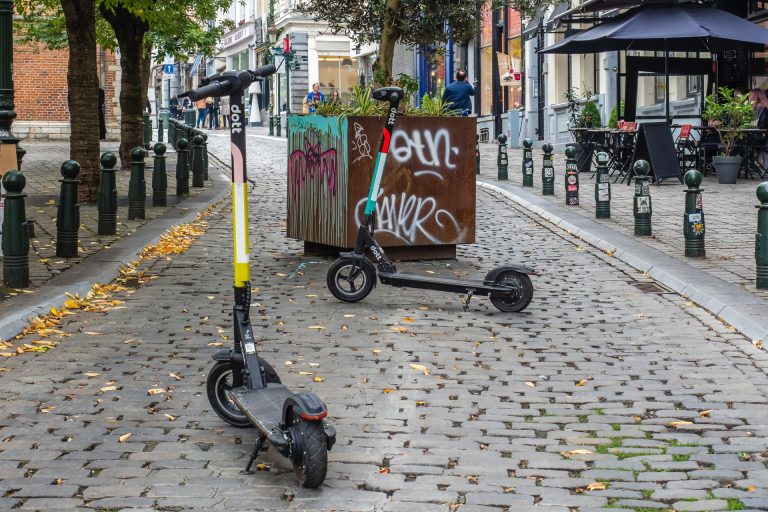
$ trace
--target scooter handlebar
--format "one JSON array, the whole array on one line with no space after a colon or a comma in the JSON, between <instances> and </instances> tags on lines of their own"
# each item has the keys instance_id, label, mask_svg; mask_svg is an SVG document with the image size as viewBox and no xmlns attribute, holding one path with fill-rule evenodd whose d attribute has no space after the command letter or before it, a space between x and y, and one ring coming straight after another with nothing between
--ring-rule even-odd
<instances>
[{"instance_id":1,"label":"scooter handlebar","mask_svg":"<svg viewBox=\"0 0 768 512\"><path fill-rule=\"evenodd\" d=\"M215 75L203 80L208 80L208 83L199 88L188 91L178 95L179 98L188 97L193 101L211 96L218 97L228 95L233 88L233 86L238 84L244 88L250 85L254 79L266 77L275 73L276 69L275 64L269 64L252 70L237 72L230 72L219 75Z\"/></svg>"},{"instance_id":2,"label":"scooter handlebar","mask_svg":"<svg viewBox=\"0 0 768 512\"><path fill-rule=\"evenodd\" d=\"M267 64L269 65L262 66L250 71L250 72L254 78L265 77L272 75L276 72L276 68L274 64Z\"/></svg>"},{"instance_id":3,"label":"scooter handlebar","mask_svg":"<svg viewBox=\"0 0 768 512\"><path fill-rule=\"evenodd\" d=\"M194 101L211 96L216 97L225 95L229 93L230 83L228 82L218 82L218 81L186 92L179 95L179 97L188 97L193 101Z\"/></svg>"}]
</instances>

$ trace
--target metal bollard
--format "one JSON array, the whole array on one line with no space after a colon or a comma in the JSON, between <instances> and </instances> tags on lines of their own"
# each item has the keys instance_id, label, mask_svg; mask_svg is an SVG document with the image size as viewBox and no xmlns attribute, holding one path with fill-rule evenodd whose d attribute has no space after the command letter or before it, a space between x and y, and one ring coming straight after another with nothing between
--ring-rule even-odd
<instances>
[{"instance_id":1,"label":"metal bollard","mask_svg":"<svg viewBox=\"0 0 768 512\"><path fill-rule=\"evenodd\" d=\"M187 126L195 126L197 112L193 109L189 109L191 110L186 110L184 113L184 124Z\"/></svg>"},{"instance_id":2,"label":"metal bollard","mask_svg":"<svg viewBox=\"0 0 768 512\"><path fill-rule=\"evenodd\" d=\"M163 142L164 138L163 127L164 123L162 118L158 119L158 142Z\"/></svg>"},{"instance_id":3,"label":"metal bollard","mask_svg":"<svg viewBox=\"0 0 768 512\"><path fill-rule=\"evenodd\" d=\"M685 191L685 208L684 219L685 257L702 258L706 256L705 247L705 225L702 201L702 189L698 188L702 180L702 174L696 170L689 170L684 176L685 185L688 187Z\"/></svg>"},{"instance_id":4,"label":"metal bollard","mask_svg":"<svg viewBox=\"0 0 768 512\"><path fill-rule=\"evenodd\" d=\"M596 218L610 218L610 210L611 190L609 178L609 170L607 165L609 160L608 156L604 151L597 154L597 165L595 181L595 195L596 207L595 214Z\"/></svg>"},{"instance_id":5,"label":"metal bollard","mask_svg":"<svg viewBox=\"0 0 768 512\"><path fill-rule=\"evenodd\" d=\"M115 154L111 152L106 152L101 157L100 161L102 165L100 191L98 206L98 234L102 236L116 235L117 199L116 180L114 167L117 163L117 158Z\"/></svg>"},{"instance_id":6,"label":"metal bollard","mask_svg":"<svg viewBox=\"0 0 768 512\"><path fill-rule=\"evenodd\" d=\"M648 174L650 170L650 166L648 162L644 160L639 160L634 164L635 182L635 191L633 203L634 225L634 234L637 236L652 236L652 226L651 222L652 212L652 204L650 194L650 178Z\"/></svg>"},{"instance_id":7,"label":"metal bollard","mask_svg":"<svg viewBox=\"0 0 768 512\"><path fill-rule=\"evenodd\" d=\"M196 188L200 188L204 186L204 171L203 167L204 163L203 158L203 137L200 135L194 135L192 146L192 186Z\"/></svg>"},{"instance_id":8,"label":"metal bollard","mask_svg":"<svg viewBox=\"0 0 768 512\"><path fill-rule=\"evenodd\" d=\"M145 167L144 159L147 151L139 146L131 150L131 174L129 184L129 199L128 220L141 219L145 219L146 182L144 177Z\"/></svg>"},{"instance_id":9,"label":"metal bollard","mask_svg":"<svg viewBox=\"0 0 768 512\"><path fill-rule=\"evenodd\" d=\"M476 152L475 156L476 164L476 174L479 175L480 173L480 165L481 163L480 156L479 135L480 134L476 134Z\"/></svg>"},{"instance_id":10,"label":"metal bollard","mask_svg":"<svg viewBox=\"0 0 768 512\"><path fill-rule=\"evenodd\" d=\"M167 186L166 163L166 157L165 155L167 148L165 144L159 142L154 145L154 167L152 177L152 192L153 198L152 205L158 207L163 207L167 206Z\"/></svg>"},{"instance_id":11,"label":"metal bollard","mask_svg":"<svg viewBox=\"0 0 768 512\"><path fill-rule=\"evenodd\" d=\"M176 196L181 196L189 194L189 176L188 151L189 144L186 138L182 138L178 140L177 149L176 178Z\"/></svg>"},{"instance_id":12,"label":"metal bollard","mask_svg":"<svg viewBox=\"0 0 768 512\"><path fill-rule=\"evenodd\" d=\"M25 216L25 195L22 191L26 183L25 177L18 171L13 170L5 173L2 178L2 185L6 192L3 194L4 202L4 217L2 226L3 274L3 282L6 287L15 288L25 288L29 286L29 264L28 257L29 249L28 226Z\"/></svg>"},{"instance_id":13,"label":"metal bollard","mask_svg":"<svg viewBox=\"0 0 768 512\"><path fill-rule=\"evenodd\" d=\"M80 219L78 196L78 186L80 181L76 179L80 171L80 166L75 160L67 160L61 166L60 171L63 177L60 181L61 185L56 224L57 228L56 257L73 258L78 256L78 246Z\"/></svg>"},{"instance_id":14,"label":"metal bollard","mask_svg":"<svg viewBox=\"0 0 768 512\"><path fill-rule=\"evenodd\" d=\"M148 112L143 112L143 130L144 128L143 134L144 148L149 151L152 135L152 127L151 120L150 116Z\"/></svg>"},{"instance_id":15,"label":"metal bollard","mask_svg":"<svg viewBox=\"0 0 768 512\"><path fill-rule=\"evenodd\" d=\"M579 180L578 175L577 162L575 158L576 154L576 149L572 146L568 146L565 150L566 159L565 174L566 205L579 205Z\"/></svg>"},{"instance_id":16,"label":"metal bollard","mask_svg":"<svg viewBox=\"0 0 768 512\"><path fill-rule=\"evenodd\" d=\"M203 142L203 160L204 176L204 180L209 180L209 169L208 146L208 135L202 132Z\"/></svg>"},{"instance_id":17,"label":"metal bollard","mask_svg":"<svg viewBox=\"0 0 768 512\"><path fill-rule=\"evenodd\" d=\"M542 148L544 153L543 157L542 178L542 195L554 195L554 186L555 178L553 162L553 148L551 144L547 143Z\"/></svg>"},{"instance_id":18,"label":"metal bollard","mask_svg":"<svg viewBox=\"0 0 768 512\"><path fill-rule=\"evenodd\" d=\"M276 127L275 133L276 131L276 136L279 137L281 136L281 118L279 114L276 117L275 125Z\"/></svg>"},{"instance_id":19,"label":"metal bollard","mask_svg":"<svg viewBox=\"0 0 768 512\"><path fill-rule=\"evenodd\" d=\"M757 230L755 242L756 276L756 287L759 289L768 289L768 182L764 182L757 186L756 193L757 197L761 204L757 206L758 210L758 217Z\"/></svg>"},{"instance_id":20,"label":"metal bollard","mask_svg":"<svg viewBox=\"0 0 768 512\"><path fill-rule=\"evenodd\" d=\"M508 180L508 165L507 144L506 146L507 137L503 133L497 136L498 144L498 149L497 166L498 170L497 179L500 180Z\"/></svg>"},{"instance_id":21,"label":"metal bollard","mask_svg":"<svg viewBox=\"0 0 768 512\"><path fill-rule=\"evenodd\" d=\"M35 229L35 224L33 219L28 219L27 222L28 238L31 239L36 238Z\"/></svg>"},{"instance_id":22,"label":"metal bollard","mask_svg":"<svg viewBox=\"0 0 768 512\"><path fill-rule=\"evenodd\" d=\"M274 136L275 119L275 115L270 115L269 118L269 136Z\"/></svg>"},{"instance_id":23,"label":"metal bollard","mask_svg":"<svg viewBox=\"0 0 768 512\"><path fill-rule=\"evenodd\" d=\"M530 138L526 138L523 142L524 149L523 150L523 161L522 165L523 179L523 187L533 187L533 175L534 173L532 148L533 142Z\"/></svg>"}]
</instances>

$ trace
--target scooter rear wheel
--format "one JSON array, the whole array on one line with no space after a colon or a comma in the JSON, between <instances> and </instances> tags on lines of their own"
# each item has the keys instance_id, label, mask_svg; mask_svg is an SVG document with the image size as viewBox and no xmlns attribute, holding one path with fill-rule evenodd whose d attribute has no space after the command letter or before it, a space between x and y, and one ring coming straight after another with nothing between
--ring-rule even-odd
<instances>
[{"instance_id":1,"label":"scooter rear wheel","mask_svg":"<svg viewBox=\"0 0 768 512\"><path fill-rule=\"evenodd\" d=\"M207 396L214 411L218 416L231 425L240 428L247 428L253 425L248 418L234 403L230 395L233 388L233 370L231 361L217 361L208 373L206 384ZM259 357L260 364L264 370L267 383L281 383L280 378L270 364Z\"/></svg>"},{"instance_id":2,"label":"scooter rear wheel","mask_svg":"<svg viewBox=\"0 0 768 512\"><path fill-rule=\"evenodd\" d=\"M293 444L291 455L292 464L300 486L308 488L316 488L320 486L326 477L327 469L327 449L328 443L322 420L306 420L302 418L292 409L288 415L289 427Z\"/></svg>"},{"instance_id":3,"label":"scooter rear wheel","mask_svg":"<svg viewBox=\"0 0 768 512\"><path fill-rule=\"evenodd\" d=\"M532 299L533 295L533 285L528 275L514 270L507 270L499 274L496 278L494 284L500 286L508 287L514 290L512 294L491 294L490 299L493 305L502 312L518 312L522 311L528 306Z\"/></svg>"},{"instance_id":4,"label":"scooter rear wheel","mask_svg":"<svg viewBox=\"0 0 768 512\"><path fill-rule=\"evenodd\" d=\"M332 265L328 271L327 276L327 285L332 294L338 299L345 302L357 302L365 298L372 290L375 284L376 274L375 268L367 259L361 258L339 258Z\"/></svg>"}]
</instances>

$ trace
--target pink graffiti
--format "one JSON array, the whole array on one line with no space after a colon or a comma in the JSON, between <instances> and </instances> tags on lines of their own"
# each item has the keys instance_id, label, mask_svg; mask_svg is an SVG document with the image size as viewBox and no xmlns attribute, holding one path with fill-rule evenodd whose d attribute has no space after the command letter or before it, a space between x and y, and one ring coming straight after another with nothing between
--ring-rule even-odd
<instances>
[{"instance_id":1,"label":"pink graffiti","mask_svg":"<svg viewBox=\"0 0 768 512\"><path fill-rule=\"evenodd\" d=\"M326 183L328 193L335 197L337 192L338 169L337 152L335 148L320 152L320 142L313 144L305 137L305 150L298 149L292 152L288 160L288 174L291 198L295 200L300 188L304 187L306 182L317 179L320 184Z\"/></svg>"}]
</instances>

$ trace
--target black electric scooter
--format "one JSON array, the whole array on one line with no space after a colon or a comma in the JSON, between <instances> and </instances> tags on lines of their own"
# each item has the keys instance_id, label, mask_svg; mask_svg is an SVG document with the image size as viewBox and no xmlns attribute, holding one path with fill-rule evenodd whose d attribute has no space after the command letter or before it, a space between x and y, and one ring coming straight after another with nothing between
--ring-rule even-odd
<instances>
[{"instance_id":1,"label":"black electric scooter","mask_svg":"<svg viewBox=\"0 0 768 512\"><path fill-rule=\"evenodd\" d=\"M359 230L354 252L342 252L327 272L327 285L334 297L346 302L357 302L366 297L376 284L376 268L365 255L366 250L370 251L378 266L378 276L381 283L398 287L423 289L466 294L464 310L468 309L472 296L477 295L488 296L495 307L504 312L520 312L528 306L533 296L533 286L529 276L534 270L525 266L511 264L495 268L488 273L482 283L401 273L388 258L374 237L376 203L400 100L403 98L403 89L396 87L385 87L373 91L373 99L390 102L379 153L377 157L364 213L364 218Z\"/></svg>"},{"instance_id":2,"label":"black electric scooter","mask_svg":"<svg viewBox=\"0 0 768 512\"><path fill-rule=\"evenodd\" d=\"M274 65L267 65L252 71L228 72L205 78L203 87L178 95L195 101L207 97L229 96L231 105L232 181L234 248L234 345L232 349L219 351L214 356L215 363L209 371L206 384L208 399L215 412L229 424L241 428L255 426L258 430L258 438L244 474L250 474L253 462L267 441L291 461L300 484L305 487L316 488L324 481L327 469L327 452L335 444L336 431L323 420L328 415L326 406L316 394L309 392L294 392L282 385L279 377L271 365L259 357L249 315L251 300L248 229L246 147L243 93L255 79L273 74L276 70Z\"/></svg>"}]
</instances>

